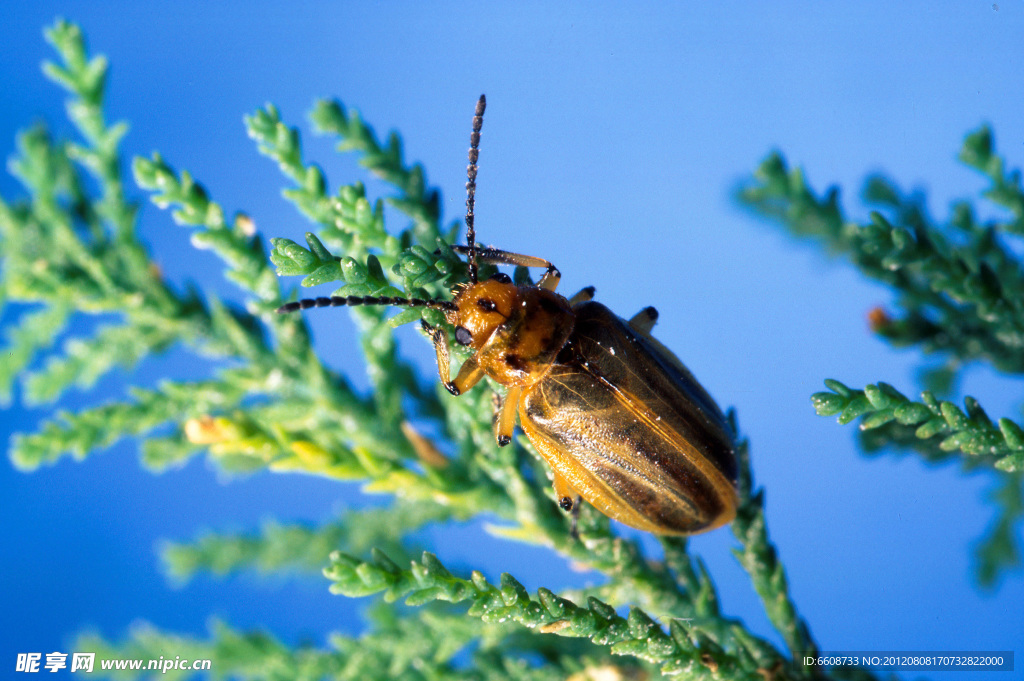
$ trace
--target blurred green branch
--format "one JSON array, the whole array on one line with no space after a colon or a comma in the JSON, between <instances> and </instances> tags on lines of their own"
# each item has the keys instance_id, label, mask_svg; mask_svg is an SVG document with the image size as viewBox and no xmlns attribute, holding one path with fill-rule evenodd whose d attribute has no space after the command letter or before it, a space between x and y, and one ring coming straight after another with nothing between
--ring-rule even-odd
<instances>
[{"instance_id":1,"label":"blurred green branch","mask_svg":"<svg viewBox=\"0 0 1024 681\"><path fill-rule=\"evenodd\" d=\"M975 205L965 200L955 202L945 223L928 216L923 194L902 192L892 181L880 176L869 177L862 193L864 202L877 209L863 225L845 218L835 186L818 196L808 185L800 168L790 169L781 154L771 154L737 193L739 201L757 214L779 223L796 236L813 238L831 254L843 256L868 277L884 283L894 291L897 314L876 307L869 315L872 330L895 346L915 346L943 362L923 374L927 388L919 402L912 401L889 384L880 382L856 391L833 379L825 382L830 391L812 395L813 406L821 416L837 415L844 425L860 418L861 442L869 453L883 448L913 450L930 462L959 459L966 468L988 470L996 479L996 492L991 497L998 515L976 553L979 583L992 587L1004 570L1021 566L1019 537L1024 518L1021 501L1024 492L1024 432L1017 421L1004 417L993 423L977 400L966 396L964 411L951 402L939 400L933 393L950 392L963 365L980 360L1007 374L1024 373L1024 272L1020 260L1019 236L1024 235L1024 191L1019 170L1007 170L1004 159L995 153L992 131L986 125L967 135L958 158L990 181L982 195L1001 209L1002 217L980 220Z\"/></svg>"}]
</instances>

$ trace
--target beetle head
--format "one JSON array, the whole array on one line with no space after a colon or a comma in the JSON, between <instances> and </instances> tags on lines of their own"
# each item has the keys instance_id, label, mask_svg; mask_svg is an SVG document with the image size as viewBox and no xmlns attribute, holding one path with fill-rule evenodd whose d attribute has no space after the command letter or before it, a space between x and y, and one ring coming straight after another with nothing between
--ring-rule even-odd
<instances>
[{"instance_id":1,"label":"beetle head","mask_svg":"<svg viewBox=\"0 0 1024 681\"><path fill-rule=\"evenodd\" d=\"M480 349L498 328L509 320L519 300L519 290L506 275L500 274L492 278L481 282L470 284L460 290L453 301L457 309L447 313L448 321L456 328L455 339L460 345L470 347L475 351Z\"/></svg>"}]
</instances>

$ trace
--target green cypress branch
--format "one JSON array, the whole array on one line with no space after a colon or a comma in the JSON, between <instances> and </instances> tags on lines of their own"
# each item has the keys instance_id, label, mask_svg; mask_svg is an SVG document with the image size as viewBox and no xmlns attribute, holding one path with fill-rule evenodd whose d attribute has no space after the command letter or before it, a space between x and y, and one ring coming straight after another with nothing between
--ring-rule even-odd
<instances>
[{"instance_id":1,"label":"green cypress branch","mask_svg":"<svg viewBox=\"0 0 1024 681\"><path fill-rule=\"evenodd\" d=\"M399 678L414 681L434 681L441 679L476 681L581 681L599 678L641 679L647 676L643 667L613 662L609 657L545 644L551 638L519 632L507 635L503 626L482 624L477 620L435 608L425 611L414 621L398 616L391 609L375 608L370 613L374 632L357 637L332 635L327 649L305 645L291 647L262 632L240 633L221 621L213 623L208 641L197 641L164 633L147 624L135 625L127 642L114 646L96 635L81 637L76 644L77 649L94 650L99 658L124 657L155 660L170 650L184 659L210 659L212 671L220 678L259 681L319 681L325 678L358 681L377 678ZM189 678L180 671L170 670L161 678L176 679ZM546 664L542 668L530 663L528 655L543 658ZM143 678L140 674L125 673L116 678ZM590 676L603 671L605 676Z\"/></svg>"},{"instance_id":2,"label":"green cypress branch","mask_svg":"<svg viewBox=\"0 0 1024 681\"><path fill-rule=\"evenodd\" d=\"M137 325L102 326L91 339L70 339L63 344L63 356L49 356L44 370L25 373L25 401L30 404L39 404L55 401L70 385L82 389L88 389L101 377L117 366L130 368L146 356L166 350L178 338L168 336L163 328Z\"/></svg>"},{"instance_id":3,"label":"green cypress branch","mask_svg":"<svg viewBox=\"0 0 1024 681\"><path fill-rule=\"evenodd\" d=\"M1024 372L1024 275L1019 260L994 237L996 225L980 226L973 224L969 205L960 203L946 229L940 229L924 213L919 200L907 200L888 182L874 177L866 186L864 198L895 214L892 220L875 211L868 223L860 225L845 220L839 205L837 189L831 187L821 199L808 187L800 170L789 170L783 157L775 153L763 162L752 181L738 191L738 200L758 213L781 222L797 235L818 237L829 251L847 255L864 274L887 284L900 293L899 303L905 313L901 319L882 318L874 328L895 345L920 344L925 352L939 352L965 360L985 359L1004 372ZM1016 205L1008 187L1018 172L1003 180L997 195L1012 208ZM986 167L992 174L1002 167L1001 159L987 155ZM976 159L981 157L977 151L965 152L963 158ZM976 149L970 137L965 149ZM1003 227L1014 230L1012 221Z\"/></svg>"},{"instance_id":4,"label":"green cypress branch","mask_svg":"<svg viewBox=\"0 0 1024 681\"><path fill-rule=\"evenodd\" d=\"M83 182L69 157L67 143L54 143L44 129L36 127L18 135L17 153L10 163L11 171L23 184L31 197L31 202L21 201L0 211L0 233L7 245L6 292L10 299L33 302L61 298L78 300L80 309L91 311L117 311L138 302L130 297L130 293L140 279L151 278L145 263L134 261L121 256L99 224L88 220L94 213L93 204L79 193ZM84 214L87 225L80 218Z\"/></svg>"},{"instance_id":5,"label":"green cypress branch","mask_svg":"<svg viewBox=\"0 0 1024 681\"><path fill-rule=\"evenodd\" d=\"M194 297L177 295L166 285L135 235L136 206L124 198L118 147L127 126L107 126L102 109L106 67L105 59L88 57L79 28L60 21L46 35L64 58L64 64L46 64L46 73L73 94L67 110L86 144L54 143L43 128L35 128L19 136L19 152L10 165L30 193L31 201L2 206L0 228L5 244L4 289L13 301L42 301L54 310L36 319L67 316L67 300L86 312L115 312L125 318L124 324L103 326L92 338L68 340L61 356L51 356L42 372L23 372L29 401L53 401L71 386L86 387L116 366L129 368L141 358L185 340L215 355L232 354L243 337L262 333L244 313L214 309L213 315ZM87 421L72 419L68 428L49 424L50 438L22 440L23 465L34 466L41 460L52 460L62 441L82 456L84 443L111 442L121 436L113 432L100 440L84 434ZM25 366L31 358L23 342L31 337L39 340L37 351L47 346L35 321L21 335L22 345L3 362L8 375ZM100 192L98 199L87 196L79 167L93 174ZM265 277L276 288L277 280L260 258Z\"/></svg>"},{"instance_id":6,"label":"green cypress branch","mask_svg":"<svg viewBox=\"0 0 1024 681\"><path fill-rule=\"evenodd\" d=\"M108 64L104 56L88 57L83 34L79 26L60 20L45 33L47 40L57 49L63 60L63 66L47 61L43 66L43 72L55 82L76 95L67 105L68 116L89 144L69 146L69 156L91 172L99 182L103 195L94 205L97 215L114 229L113 239L124 249L120 252L136 261L145 257L142 249L138 248L134 234L137 206L127 201L124 195L118 151L120 142L129 129L124 122L109 127L105 122L103 103Z\"/></svg>"},{"instance_id":7,"label":"green cypress branch","mask_svg":"<svg viewBox=\"0 0 1024 681\"><path fill-rule=\"evenodd\" d=\"M919 192L907 194L886 178L874 175L864 185L863 200L878 209L864 225L844 218L837 189L831 188L819 197L808 186L800 169L790 170L780 154L772 154L738 193L739 201L756 212L781 223L796 235L816 237L830 252L846 255L861 272L890 286L898 295L899 316L877 308L869 314L872 330L895 345L917 345L926 353L941 353L943 361L923 374L925 384L939 392L950 392L960 367L973 360L984 360L1002 372L1024 372L1024 271L1015 239L1024 234L1024 198L1020 170L1007 170L1005 160L995 153L992 131L986 125L966 136L959 159L985 176L991 184L982 195L1007 211L1009 216L981 222L971 201L956 201L944 223L932 219L925 209L925 197ZM965 468L995 468L997 518L976 551L979 580L990 587L1001 570L1019 564L1016 532L1024 518L1018 504L1024 460L1024 432L1019 423L1004 417L993 423L975 399L966 396L963 409L925 390L920 402L911 401L886 383L866 386L863 391L851 389L836 381L825 381L831 391L811 396L820 415L838 415L840 424L861 418L861 443L868 453L895 447L915 451L931 463L947 460L959 452Z\"/></svg>"},{"instance_id":8,"label":"green cypress branch","mask_svg":"<svg viewBox=\"0 0 1024 681\"><path fill-rule=\"evenodd\" d=\"M260 152L276 161L283 174L299 186L283 192L284 196L311 220L326 228L329 238L341 240L340 246L357 258L364 257L370 248L382 248L391 256L401 249L396 237L389 235L383 226L383 213L381 203L372 208L365 196L365 188L360 184L340 189L336 198L327 196L327 182L321 169L313 164L307 165L303 162L300 132L295 128L290 128L282 121L280 113L272 104L244 118L250 137L257 141Z\"/></svg>"},{"instance_id":9,"label":"green cypress branch","mask_svg":"<svg viewBox=\"0 0 1024 681\"><path fill-rule=\"evenodd\" d=\"M280 282L267 265L265 255L251 219L243 214L238 214L231 225L226 222L223 208L209 198L207 191L186 170L178 174L157 153L150 159L136 158L133 163L134 178L141 188L156 192L151 199L159 208L176 207L172 214L179 224L204 228L193 233L193 244L198 248L211 249L232 268L226 275L244 289L254 294L266 304L260 310L266 314L280 302Z\"/></svg>"},{"instance_id":10,"label":"green cypress branch","mask_svg":"<svg viewBox=\"0 0 1024 681\"><path fill-rule=\"evenodd\" d=\"M143 466L155 472L160 472L181 467L193 456L199 451L199 447L187 439L180 428L175 428L170 435L157 436L150 434L140 447L140 459Z\"/></svg>"},{"instance_id":11,"label":"green cypress branch","mask_svg":"<svg viewBox=\"0 0 1024 681\"><path fill-rule=\"evenodd\" d=\"M814 669L802 667L800 660L805 655L816 656L818 649L811 635L807 624L798 614L790 593L786 573L775 548L768 538L766 521L764 513L764 489L754 491L749 459L749 443L744 439L737 445L737 455L740 461L740 485L741 503L732 526L733 533L741 543L741 548L734 549L734 553L751 578L756 591L761 598L768 618L785 641L795 665L809 674Z\"/></svg>"},{"instance_id":12,"label":"green cypress branch","mask_svg":"<svg viewBox=\"0 0 1024 681\"><path fill-rule=\"evenodd\" d=\"M177 581L186 582L201 571L221 575L251 569L264 573L291 571L319 572L337 546L346 546L349 550L367 552L376 547L405 559L413 556L403 540L410 533L427 524L465 518L459 516L458 509L427 502L401 502L389 507L347 511L335 521L318 526L265 522L257 534L205 534L188 543L165 543L161 549L161 557L166 572Z\"/></svg>"},{"instance_id":13,"label":"green cypress branch","mask_svg":"<svg viewBox=\"0 0 1024 681\"><path fill-rule=\"evenodd\" d=\"M307 385L320 387L326 397L344 411L360 413L366 405L339 378L326 376L322 367L310 355L307 335L300 319L268 314L280 301L277 278L268 266L250 221L241 214L230 228L223 218L223 211L186 172L179 176L157 156L152 160L136 159L135 170L140 185L158 191L155 202L176 207L175 216L182 223L204 227L194 237L198 245L213 248L231 267L230 276L264 301L260 313L275 329L284 360L272 351L255 316L212 301L208 307L196 298L178 296L161 281L149 260L118 262L104 255L118 250L145 254L141 249L110 248L109 241L100 240L91 247L81 241L73 228L76 214L99 215L88 197L74 193L75 206L65 208L58 201L62 186L80 187L68 158L41 130L22 138L20 160L14 165L34 197L32 208L4 205L3 234L30 247L17 250L23 261L7 260L4 274L14 274L15 286L6 285L7 291L37 300L41 289L45 300L85 300L86 309L119 311L127 317L125 326L109 328L94 339L70 342L64 358L51 358L48 370L30 380L31 395L52 400L71 384L87 385L116 364L124 364L184 339L212 355L246 357L269 376L284 368L302 377ZM151 419L133 425L126 416L148 409L145 403L114 405L78 415L68 415L63 424L50 423L40 435L17 439L13 455L22 466L34 467L68 450L82 457L91 446L107 446L124 435L143 433L159 425ZM221 442L221 461L239 465L238 453L265 464L270 453L289 450L267 447L272 438L242 439L228 446ZM177 462L195 447L173 446L164 440L162 444L147 446L147 459L153 462ZM54 253L65 253L72 266L55 272L37 267L43 252L51 259ZM95 101L70 104L76 111L87 104L98 106L99 92L91 84L74 82L72 90L92 93ZM91 115L87 138L97 140L104 136L96 125L102 115ZM59 71L59 81L72 82L83 70L71 67ZM115 421L102 436L97 434L95 420L110 417ZM363 434L363 442L396 441L395 437L374 439ZM408 443L399 440L395 451L409 451ZM108 143L120 138L112 134L103 138ZM109 172L100 181L116 181ZM109 272L122 272L118 278L109 277ZM27 272L24 284L16 276ZM107 259L92 257L97 251ZM359 432L351 427L342 432Z\"/></svg>"},{"instance_id":14,"label":"green cypress branch","mask_svg":"<svg viewBox=\"0 0 1024 681\"><path fill-rule=\"evenodd\" d=\"M48 349L66 327L70 313L69 306L56 304L22 316L17 326L11 326L4 330L7 344L3 349L5 361L0 362L0 406L5 406L10 403L13 384L16 378L32 361L37 354Z\"/></svg>"},{"instance_id":15,"label":"green cypress branch","mask_svg":"<svg viewBox=\"0 0 1024 681\"><path fill-rule=\"evenodd\" d=\"M756 673L743 674L740 660L697 634L693 634L678 620L672 620L668 634L640 609L632 607L628 618L619 617L612 606L591 597L584 608L541 588L535 600L531 598L522 585L507 573L502 574L500 587L490 584L480 572L474 572L470 580L453 576L434 555L427 552L407 570L401 569L382 552L373 551L371 561L361 561L340 552L333 553L325 575L333 582L331 592L357 597L383 592L387 603L403 598L407 605L417 606L436 600L458 603L471 600L467 613L489 623L515 622L542 632L563 636L588 638L597 645L608 646L613 654L631 655L661 666L663 674L687 673L692 678L711 678L717 673L738 678L758 678Z\"/></svg>"},{"instance_id":16,"label":"green cypress branch","mask_svg":"<svg viewBox=\"0 0 1024 681\"><path fill-rule=\"evenodd\" d=\"M189 384L187 388L168 382L163 383L158 390L133 388L132 393L133 401L113 403L75 413L59 412L56 419L47 421L38 433L31 435L16 435L12 443L10 455L15 465L24 470L32 470L43 464L51 464L67 452L80 460L93 451L106 448L124 437L144 434L183 414L196 413L204 403L202 397L203 393L216 393L219 399L225 397L236 402L241 400L243 394L229 392L231 388L218 380L202 383Z\"/></svg>"},{"instance_id":17,"label":"green cypress branch","mask_svg":"<svg viewBox=\"0 0 1024 681\"><path fill-rule=\"evenodd\" d=\"M336 148L343 152L354 151L362 154L361 164L376 175L396 187L400 192L400 196L389 199L390 203L414 220L413 236L418 243L433 244L442 235L439 230L440 208L440 191L426 185L424 171L420 163L408 168L402 159L401 138L395 133L390 133L386 146L381 145L372 129L365 125L356 111L347 111L339 100L319 100L309 118L320 133L337 135L341 140ZM457 237L460 226L456 221L444 237L450 242Z\"/></svg>"},{"instance_id":18,"label":"green cypress branch","mask_svg":"<svg viewBox=\"0 0 1024 681\"><path fill-rule=\"evenodd\" d=\"M1000 476L991 495L998 513L986 533L977 544L974 552L979 584L992 589L997 583L1002 572L1021 567L1021 548L1017 538L1024 520L1024 473L1018 472Z\"/></svg>"},{"instance_id":19,"label":"green cypress branch","mask_svg":"<svg viewBox=\"0 0 1024 681\"><path fill-rule=\"evenodd\" d=\"M893 445L917 450L927 461L941 462L961 451L965 468L992 467L997 470L996 489L991 498L996 508L996 516L986 536L980 539L974 550L978 582L985 587L995 587L1000 573L1020 566L1021 560L1017 537L1024 518L1024 432L1016 422L1001 417L995 425L974 398L966 396L964 411L951 402L938 400L928 391L922 392L921 403L910 400L886 383L867 385L864 390L852 389L830 378L826 383L831 392L817 392L811 397L816 411L823 416L837 416L841 425L859 419L865 448L868 452Z\"/></svg>"},{"instance_id":20,"label":"green cypress branch","mask_svg":"<svg viewBox=\"0 0 1024 681\"><path fill-rule=\"evenodd\" d=\"M1017 234L1024 234L1024 190L1021 183L1021 174L1019 170L1005 171L1005 160L994 152L993 134L989 126L983 126L967 136L959 155L961 161L980 172L990 179L992 184L984 195L994 202L1008 209L1014 216L1012 220L995 222L997 228Z\"/></svg>"},{"instance_id":21,"label":"green cypress branch","mask_svg":"<svg viewBox=\"0 0 1024 681\"><path fill-rule=\"evenodd\" d=\"M613 601L639 603L660 617L685 618L699 635L721 646L743 648L761 668L771 667L780 657L771 644L744 631L740 621L723 616L718 609L716 592L702 565L695 568L682 539L663 539L666 561L661 563L648 558L638 543L615 535L607 518L585 506L579 524L580 541L574 540L569 533L565 516L558 511L551 492L527 481L513 452L506 449L484 463L484 469L501 487L510 491L515 504L518 527L494 529L498 535L522 541L543 542L577 563L605 574L609 579L608 585L591 591Z\"/></svg>"},{"instance_id":22,"label":"green cypress branch","mask_svg":"<svg viewBox=\"0 0 1024 681\"><path fill-rule=\"evenodd\" d=\"M379 203L371 210L362 184L342 188L333 200L326 195L327 182L320 168L303 162L299 130L286 126L275 107L269 105L245 119L250 134L257 142L261 152L275 160L285 175L300 185L297 189L286 190L285 194L302 212L325 228L321 235L326 242L343 250L348 255L341 263L342 277L337 276L330 252L315 235L308 235L309 252L289 240L275 240L272 260L284 266L286 270L306 274L305 285L336 278L345 278L348 283L337 291L336 295L371 295L431 297L439 292L418 288L404 293L389 284L383 270L398 264L402 242L408 235L392 236L384 229L382 208ZM412 392L422 413L435 414L441 411L434 392L418 380L411 366L400 357L394 339L380 324L386 313L386 309L356 308L349 311L361 329L361 343L380 419L394 430L403 418L402 390ZM415 311L402 320L410 321L421 312ZM440 321L428 311L426 318Z\"/></svg>"},{"instance_id":23,"label":"green cypress branch","mask_svg":"<svg viewBox=\"0 0 1024 681\"><path fill-rule=\"evenodd\" d=\"M846 424L861 417L860 429L865 430L877 429L891 423L913 428L915 437L922 440L932 440L941 452L959 451L972 457L984 457L986 462L1004 472L1024 471L1024 432L1018 424L1008 418L1000 418L995 425L974 398L966 397L964 411L951 402L937 400L928 390L922 393L921 402L914 402L886 383L867 385L864 390L851 389L837 381L830 379L825 382L831 391L812 394L812 401L818 414L822 416L838 415L840 424Z\"/></svg>"}]
</instances>

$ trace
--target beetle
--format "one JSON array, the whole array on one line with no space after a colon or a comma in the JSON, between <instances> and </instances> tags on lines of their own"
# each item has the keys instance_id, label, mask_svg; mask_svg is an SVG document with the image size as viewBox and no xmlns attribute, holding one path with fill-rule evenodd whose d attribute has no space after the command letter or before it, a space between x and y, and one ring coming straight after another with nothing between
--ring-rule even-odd
<instances>
[{"instance_id":1,"label":"beetle","mask_svg":"<svg viewBox=\"0 0 1024 681\"><path fill-rule=\"evenodd\" d=\"M636 528L658 534L687 535L716 528L734 519L738 502L735 434L718 405L675 355L650 335L659 313L650 306L626 321L595 300L592 286L567 299L555 292L561 276L556 266L544 259L476 245L474 208L479 144L486 99L481 95L474 114L467 172L467 245L451 247L467 258L468 283L455 287L452 300L424 300L419 298L339 296L300 300L279 307L281 313L317 307L379 305L441 309L454 331L454 341L472 352L452 380L448 331L421 321L435 348L440 379L452 396L467 392L486 375L507 389L496 410L495 435L499 446L510 444L516 422L552 470L555 496L561 509L573 512L573 535L581 498L609 517ZM517 285L502 272L482 281L478 277L479 263L546 268L537 285Z\"/></svg>"}]
</instances>

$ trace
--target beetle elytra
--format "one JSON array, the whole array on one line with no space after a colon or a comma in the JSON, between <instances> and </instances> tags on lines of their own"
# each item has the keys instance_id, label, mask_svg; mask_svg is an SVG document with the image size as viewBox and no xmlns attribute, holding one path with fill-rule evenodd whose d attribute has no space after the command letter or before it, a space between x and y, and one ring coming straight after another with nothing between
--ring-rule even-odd
<instances>
[{"instance_id":1,"label":"beetle elytra","mask_svg":"<svg viewBox=\"0 0 1024 681\"><path fill-rule=\"evenodd\" d=\"M625 321L594 300L591 286L568 299L555 292L561 276L556 266L544 259L476 245L474 211L479 140L486 100L481 95L473 118L467 182L467 245L452 248L467 258L468 283L455 288L453 300L425 300L416 298L339 296L300 300L281 306L279 313L318 307L372 305L433 308L443 311L454 332L454 341L472 352L452 379L448 330L421 322L435 347L440 380L455 397L474 387L486 375L507 388L495 422L496 440L501 447L510 443L516 422L552 469L556 499L564 510L578 510L581 497L604 514L627 525L658 534L687 535L712 529L733 520L737 508L735 437L720 408L675 355L650 335L658 314L651 306ZM546 268L537 285L515 285L507 274L499 273L481 282L478 278L479 263Z\"/></svg>"}]
</instances>

